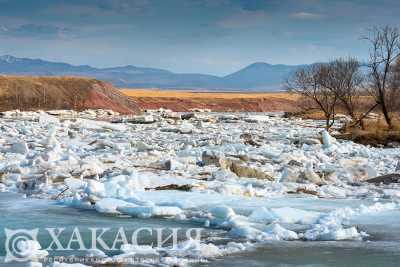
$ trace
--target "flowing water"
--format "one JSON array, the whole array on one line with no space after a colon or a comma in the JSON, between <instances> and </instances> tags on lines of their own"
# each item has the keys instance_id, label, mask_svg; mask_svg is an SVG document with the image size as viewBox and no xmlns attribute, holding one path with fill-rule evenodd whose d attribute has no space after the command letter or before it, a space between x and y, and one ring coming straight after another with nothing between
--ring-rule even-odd
<instances>
[{"instance_id":1,"label":"flowing water","mask_svg":"<svg viewBox=\"0 0 400 267\"><path fill-rule=\"evenodd\" d=\"M199 266L232 266L232 262L236 266L346 266L350 267L359 266L399 266L400 258L400 211L391 211L372 215L359 216L351 220L351 224L371 235L366 241L329 241L321 242L283 241L267 242L257 245L252 249L243 253L234 254L214 259L207 263L197 264ZM42 230L46 228L66 227L66 235L60 235L60 241L65 245L68 241L71 232L74 227L78 227L85 243L90 242L90 228L95 227L101 228L106 227L116 230L103 237L106 242L110 242L115 236L117 228L123 227L126 232L131 232L141 227L158 228L175 228L186 229L200 226L193 223L161 219L134 219L127 217L106 216L92 211L75 209L61 206L52 201L40 199L29 199L23 198L19 195L10 193L0 193L0 224L2 228L17 229L40 229L38 238L42 244L49 244L50 238ZM5 243L6 239L5 232L0 231L0 255L5 256ZM320 210L334 205L334 201L319 202L313 204ZM147 235L140 239L141 244L150 244L155 241L155 237ZM50 252L50 255L79 255L78 251L65 251L61 253ZM305 200L292 201L292 206L304 206L308 205ZM220 235L220 231L207 229L206 236ZM26 266L22 263L1 263L0 266ZM337 201L339 207L349 203ZM271 201L270 205L279 206L277 201ZM289 204L282 201L283 206Z\"/></svg>"}]
</instances>

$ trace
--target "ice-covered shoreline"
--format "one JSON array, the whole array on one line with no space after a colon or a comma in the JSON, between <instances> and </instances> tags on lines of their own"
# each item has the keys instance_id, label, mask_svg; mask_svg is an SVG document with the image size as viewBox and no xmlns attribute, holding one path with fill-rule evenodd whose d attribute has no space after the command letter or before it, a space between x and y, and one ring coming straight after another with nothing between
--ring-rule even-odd
<instances>
[{"instance_id":1,"label":"ice-covered shoreline","mask_svg":"<svg viewBox=\"0 0 400 267\"><path fill-rule=\"evenodd\" d=\"M359 240L368 239L368 234L345 222L353 216L399 209L400 188L397 184L379 185L364 183L366 179L395 172L400 156L400 149L388 149L368 147L348 141L337 141L321 129L318 122L307 120L282 118L269 114L186 113L182 114L162 110L123 120L118 124L95 119L97 114L84 113L62 118L42 112L7 113L0 121L1 135L0 171L1 175L0 191L22 192L32 197L57 199L62 204L81 209L93 209L100 213L131 216L140 218L161 217L173 220L187 220L199 223L205 227L225 229L229 237L246 242L228 245L201 244L196 256L212 257L246 249L245 244L276 240ZM318 205L305 209L291 206L274 208L267 204L279 199L290 199L295 197L307 199L343 199L368 200L371 205L324 210L318 209ZM168 253L182 262L192 255L193 251ZM302 225L302 230L291 229L290 225Z\"/></svg>"}]
</instances>

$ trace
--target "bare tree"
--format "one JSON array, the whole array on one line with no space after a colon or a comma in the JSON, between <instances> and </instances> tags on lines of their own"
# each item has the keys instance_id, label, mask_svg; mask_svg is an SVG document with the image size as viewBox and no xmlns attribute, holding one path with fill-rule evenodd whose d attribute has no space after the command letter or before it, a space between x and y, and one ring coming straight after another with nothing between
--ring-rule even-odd
<instances>
[{"instance_id":1,"label":"bare tree","mask_svg":"<svg viewBox=\"0 0 400 267\"><path fill-rule=\"evenodd\" d=\"M392 111L399 112L400 112L400 58L399 56L395 64L393 65L391 69L390 76L390 86L389 84L390 90L389 103L392 108Z\"/></svg>"},{"instance_id":2,"label":"bare tree","mask_svg":"<svg viewBox=\"0 0 400 267\"><path fill-rule=\"evenodd\" d=\"M314 105L323 112L325 118L326 124L326 128L329 129L334 124L335 120L335 110L338 99L337 95L333 93L330 89L324 86L324 82L329 74L329 66L326 64L314 64L308 67L301 68L291 75L288 79L286 83L286 87L288 91L298 93Z\"/></svg>"},{"instance_id":3,"label":"bare tree","mask_svg":"<svg viewBox=\"0 0 400 267\"><path fill-rule=\"evenodd\" d=\"M328 68L327 75L324 76L322 82L321 80L323 86L331 90L333 94L335 94L337 98L342 104L346 111L348 115L350 115L352 119L356 119L356 109L360 95L362 85L364 80L364 76L360 69L360 64L357 59L351 57L347 58L340 58L332 61L328 64Z\"/></svg>"},{"instance_id":4,"label":"bare tree","mask_svg":"<svg viewBox=\"0 0 400 267\"><path fill-rule=\"evenodd\" d=\"M393 65L400 56L400 33L397 27L386 26L382 28L376 28L371 31L370 36L365 38L371 44L369 64L368 64L371 76L370 87L370 93L374 98L376 102L380 107L389 128L392 128L392 122L391 113L395 107L392 100L398 88L394 87L390 80L393 77L392 72L394 70Z\"/></svg>"}]
</instances>

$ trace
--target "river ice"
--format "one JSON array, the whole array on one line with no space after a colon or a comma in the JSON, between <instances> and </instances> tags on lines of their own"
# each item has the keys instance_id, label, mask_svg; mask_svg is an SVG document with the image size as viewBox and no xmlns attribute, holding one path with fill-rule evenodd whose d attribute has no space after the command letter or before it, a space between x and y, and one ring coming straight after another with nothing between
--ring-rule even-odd
<instances>
[{"instance_id":1,"label":"river ice","mask_svg":"<svg viewBox=\"0 0 400 267\"><path fill-rule=\"evenodd\" d=\"M267 242L321 242L334 241L367 242L374 239L375 229L359 227L367 222L388 212L400 212L400 188L397 184L377 185L364 182L370 178L395 172L400 158L400 148L375 148L336 139L320 127L321 123L317 121L284 118L278 114L254 114L194 113L183 117L179 114L162 110L142 116L120 119L118 123L110 123L116 116L100 117L93 110L80 113L65 111L53 116L43 112L7 112L0 120L0 172L1 178L0 191L21 193L30 198L45 198L64 206L88 212L97 212L101 216L111 216L144 220L162 220L191 223L204 228L222 230L225 242L211 237L200 240L185 240L176 248L153 248L146 246L125 245L119 254L105 258L104 263L116 258L123 259L138 254L154 254L161 255L159 264L166 266L192 264L250 250ZM32 266L40 266L36 258ZM39 254L44 253L31 244Z\"/></svg>"}]
</instances>

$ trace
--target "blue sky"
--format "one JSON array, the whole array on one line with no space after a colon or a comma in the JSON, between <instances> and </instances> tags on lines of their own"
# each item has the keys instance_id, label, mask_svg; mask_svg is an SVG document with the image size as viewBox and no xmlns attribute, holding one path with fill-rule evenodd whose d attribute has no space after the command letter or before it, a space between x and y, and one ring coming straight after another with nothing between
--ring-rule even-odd
<instances>
[{"instance_id":1,"label":"blue sky","mask_svg":"<svg viewBox=\"0 0 400 267\"><path fill-rule=\"evenodd\" d=\"M354 55L362 59L367 57L368 47L361 37L367 34L368 28L388 24L400 27L400 0L357 0L351 1L337 0L185 0L0 0L0 54L9 54L22 57L39 58L76 64L87 64L101 67L133 64L132 65L163 68L178 72L194 72L224 75L252 63L261 61L276 64L301 64L327 60L340 56Z\"/></svg>"}]
</instances>

